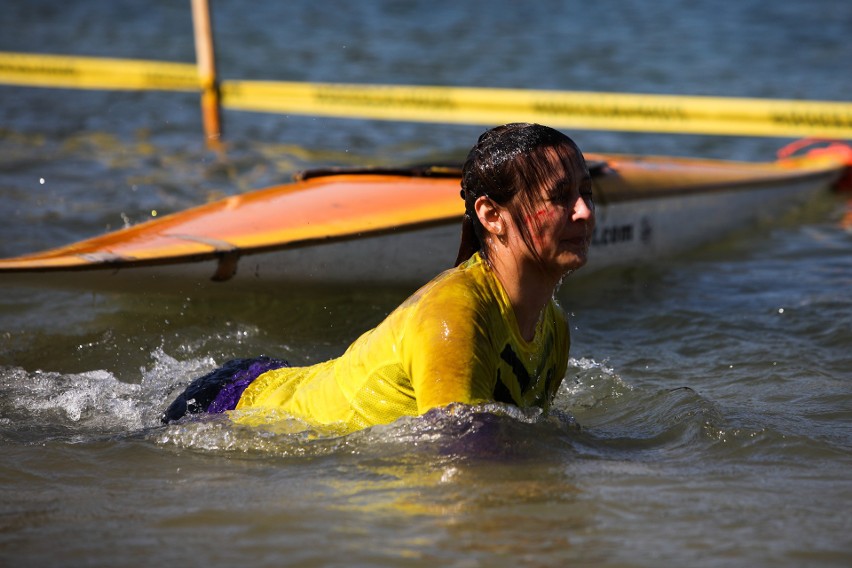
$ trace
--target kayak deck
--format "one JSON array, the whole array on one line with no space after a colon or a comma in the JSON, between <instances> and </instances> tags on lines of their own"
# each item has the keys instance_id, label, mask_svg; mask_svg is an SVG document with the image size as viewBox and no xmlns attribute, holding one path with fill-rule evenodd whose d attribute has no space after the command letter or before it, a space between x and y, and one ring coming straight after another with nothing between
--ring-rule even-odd
<instances>
[{"instance_id":1,"label":"kayak deck","mask_svg":"<svg viewBox=\"0 0 852 568\"><path fill-rule=\"evenodd\" d=\"M445 268L455 253L458 223L463 213L458 172L447 168L429 168L412 174L375 171L308 174L298 181L230 197L55 249L0 260L0 283L13 274L89 271L184 265L206 261L216 262L216 269L205 279L226 280L233 277L245 257L279 251L303 249L303 255L332 243L356 243L384 235L398 239L406 233L428 235L427 230L440 229L443 251L440 264L422 259L433 273L432 266ZM846 163L830 155L797 157L766 163L754 163L683 158L587 154L593 170L593 190L598 209L599 224L606 221L609 210L646 202L663 203L674 198L775 188L786 185L829 187L844 171ZM305 269L313 274L291 274L289 279L323 280L323 273L310 265ZM367 262L382 250L373 248L363 256L357 247L349 247L347 253L362 256L359 262ZM416 252L420 246L416 239L406 244ZM315 266L322 265L322 258L317 258Z\"/></svg>"}]
</instances>

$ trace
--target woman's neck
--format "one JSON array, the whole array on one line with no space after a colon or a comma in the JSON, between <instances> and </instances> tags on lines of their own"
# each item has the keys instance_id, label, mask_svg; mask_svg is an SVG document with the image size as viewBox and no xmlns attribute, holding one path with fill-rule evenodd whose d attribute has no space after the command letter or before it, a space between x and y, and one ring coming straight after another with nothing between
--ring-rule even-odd
<instances>
[{"instance_id":1,"label":"woman's neck","mask_svg":"<svg viewBox=\"0 0 852 568\"><path fill-rule=\"evenodd\" d=\"M544 273L536 263L530 259L517 258L513 255L497 254L489 258L489 263L503 286L513 308L521 335L526 341L530 341L534 338L537 326L543 311L552 298L560 279Z\"/></svg>"}]
</instances>

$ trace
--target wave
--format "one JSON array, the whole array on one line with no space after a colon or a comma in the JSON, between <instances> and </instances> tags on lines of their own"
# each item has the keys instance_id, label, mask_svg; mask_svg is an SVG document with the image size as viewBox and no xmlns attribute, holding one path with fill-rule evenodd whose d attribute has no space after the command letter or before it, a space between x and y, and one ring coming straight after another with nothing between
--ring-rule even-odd
<instances>
[{"instance_id":1,"label":"wave","mask_svg":"<svg viewBox=\"0 0 852 568\"><path fill-rule=\"evenodd\" d=\"M497 403L472 406L457 404L347 435L330 428L317 428L288 417L252 427L236 424L224 415L208 415L163 427L159 420L163 410L188 379L216 366L210 358L178 360L158 349L152 354L156 364L144 371L140 384L125 383L105 369L73 374L24 370L14 367L0 369L0 437L14 443L37 444L49 439L76 444L106 438L140 437L164 448L254 456L305 457L353 454L387 457L420 454L443 460L467 459L564 461L580 458L619 460L623 459L693 463L710 456L722 459L738 459L757 453L768 459L783 459L777 454L814 452L814 439L781 433L751 418L750 426L728 418L720 407L688 387L661 389L627 383L612 369L591 359L572 359L569 371L549 413Z\"/></svg>"},{"instance_id":2,"label":"wave","mask_svg":"<svg viewBox=\"0 0 852 568\"><path fill-rule=\"evenodd\" d=\"M151 370L142 369L142 380L138 384L123 382L107 370L97 370L71 374L41 371L28 372L18 367L0 367L0 435L24 443L40 443L45 432L51 432L50 437L82 442L96 437L128 435L156 426L159 421L160 408L180 383L179 377L190 376L214 364L210 359L194 359L180 361L166 354L159 348L153 354L156 363Z\"/></svg>"}]
</instances>

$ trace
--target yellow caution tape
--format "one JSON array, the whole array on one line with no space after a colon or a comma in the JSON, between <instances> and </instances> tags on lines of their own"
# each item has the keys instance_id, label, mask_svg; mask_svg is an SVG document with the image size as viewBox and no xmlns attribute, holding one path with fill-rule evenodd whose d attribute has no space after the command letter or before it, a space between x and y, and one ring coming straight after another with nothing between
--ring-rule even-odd
<instances>
[{"instance_id":1,"label":"yellow caution tape","mask_svg":"<svg viewBox=\"0 0 852 568\"><path fill-rule=\"evenodd\" d=\"M200 84L195 64L118 59L0 52L0 84L43 87L121 90L155 90L198 91Z\"/></svg>"},{"instance_id":2,"label":"yellow caution tape","mask_svg":"<svg viewBox=\"0 0 852 568\"><path fill-rule=\"evenodd\" d=\"M840 102L633 94L452 87L335 84L252 81L225 81L221 83L222 105L228 108L239 110L385 120L492 125L517 121L538 122L561 128L599 130L756 136L852 138L852 103ZM98 89L144 89L198 91L202 87L194 64L9 53L0 52L0 84Z\"/></svg>"},{"instance_id":3,"label":"yellow caution tape","mask_svg":"<svg viewBox=\"0 0 852 568\"><path fill-rule=\"evenodd\" d=\"M288 83L279 82L227 81L222 84L223 105L233 109L270 112L392 120L492 125L515 121L538 122L561 128L600 130L760 136L852 138L852 103L664 95L655 95L478 88Z\"/></svg>"}]
</instances>

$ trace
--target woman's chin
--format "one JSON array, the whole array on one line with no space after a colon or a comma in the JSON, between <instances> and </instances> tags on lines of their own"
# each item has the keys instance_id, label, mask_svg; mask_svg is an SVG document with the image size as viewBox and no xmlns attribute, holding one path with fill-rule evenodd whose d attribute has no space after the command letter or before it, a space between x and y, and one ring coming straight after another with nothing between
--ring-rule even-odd
<instances>
[{"instance_id":1,"label":"woman's chin","mask_svg":"<svg viewBox=\"0 0 852 568\"><path fill-rule=\"evenodd\" d=\"M565 252L560 256L555 264L560 275L563 276L576 270L584 266L587 261L587 255L573 252L569 253Z\"/></svg>"},{"instance_id":2,"label":"woman's chin","mask_svg":"<svg viewBox=\"0 0 852 568\"><path fill-rule=\"evenodd\" d=\"M567 270L576 270L585 265L588 259L588 246L584 244L582 245L571 246L565 248L560 256L560 264Z\"/></svg>"},{"instance_id":3,"label":"woman's chin","mask_svg":"<svg viewBox=\"0 0 852 568\"><path fill-rule=\"evenodd\" d=\"M585 255L579 256L579 255L574 258L572 262L568 263L566 271L574 271L583 267L587 262L587 256Z\"/></svg>"}]
</instances>

